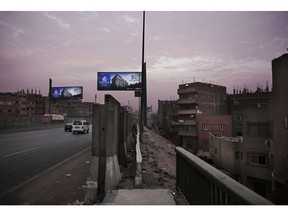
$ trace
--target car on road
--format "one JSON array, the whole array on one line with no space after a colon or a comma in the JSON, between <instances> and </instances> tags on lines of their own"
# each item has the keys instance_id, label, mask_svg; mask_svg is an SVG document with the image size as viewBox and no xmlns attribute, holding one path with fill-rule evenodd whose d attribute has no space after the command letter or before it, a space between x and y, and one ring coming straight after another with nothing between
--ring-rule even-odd
<instances>
[{"instance_id":1,"label":"car on road","mask_svg":"<svg viewBox=\"0 0 288 216\"><path fill-rule=\"evenodd\" d=\"M65 132L70 131L71 132L73 127L72 123L67 123L64 128Z\"/></svg>"},{"instance_id":2,"label":"car on road","mask_svg":"<svg viewBox=\"0 0 288 216\"><path fill-rule=\"evenodd\" d=\"M85 120L74 120L72 124L72 130L73 134L77 132L78 133L89 133L89 123Z\"/></svg>"}]
</instances>

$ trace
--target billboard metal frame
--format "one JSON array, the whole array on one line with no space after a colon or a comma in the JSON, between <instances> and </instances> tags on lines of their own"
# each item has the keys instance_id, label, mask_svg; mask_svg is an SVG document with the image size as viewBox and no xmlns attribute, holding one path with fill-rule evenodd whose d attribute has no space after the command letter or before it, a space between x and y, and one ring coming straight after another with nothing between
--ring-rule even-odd
<instances>
[{"instance_id":1,"label":"billboard metal frame","mask_svg":"<svg viewBox=\"0 0 288 216\"><path fill-rule=\"evenodd\" d=\"M126 71L120 72L97 72L97 90L100 91L133 91L141 89L142 84L142 73L140 72L124 72Z\"/></svg>"}]
</instances>

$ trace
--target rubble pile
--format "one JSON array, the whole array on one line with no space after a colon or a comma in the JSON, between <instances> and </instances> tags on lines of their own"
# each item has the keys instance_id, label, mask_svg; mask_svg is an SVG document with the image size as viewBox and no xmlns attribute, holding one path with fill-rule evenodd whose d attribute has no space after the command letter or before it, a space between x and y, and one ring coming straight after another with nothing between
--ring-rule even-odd
<instances>
[{"instance_id":1,"label":"rubble pile","mask_svg":"<svg viewBox=\"0 0 288 216\"><path fill-rule=\"evenodd\" d=\"M142 168L143 188L167 188L175 191L176 177L176 154L174 149L175 145L161 136L151 129L145 128L142 136L141 151L143 160L142 163Z\"/></svg>"}]
</instances>

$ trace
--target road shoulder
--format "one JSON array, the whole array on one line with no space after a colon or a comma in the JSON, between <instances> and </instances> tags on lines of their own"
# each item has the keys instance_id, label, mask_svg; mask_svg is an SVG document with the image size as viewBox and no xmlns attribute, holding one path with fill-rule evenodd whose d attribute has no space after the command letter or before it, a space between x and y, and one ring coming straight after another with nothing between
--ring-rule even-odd
<instances>
[{"instance_id":1,"label":"road shoulder","mask_svg":"<svg viewBox=\"0 0 288 216\"><path fill-rule=\"evenodd\" d=\"M50 171L24 186L20 188L12 193L1 199L0 203L8 205L13 204L13 205L17 204L38 205L57 205L78 204L84 201L85 194L85 190L86 180L89 170L91 158L91 149L87 150L76 157L71 159L55 169Z\"/></svg>"}]
</instances>

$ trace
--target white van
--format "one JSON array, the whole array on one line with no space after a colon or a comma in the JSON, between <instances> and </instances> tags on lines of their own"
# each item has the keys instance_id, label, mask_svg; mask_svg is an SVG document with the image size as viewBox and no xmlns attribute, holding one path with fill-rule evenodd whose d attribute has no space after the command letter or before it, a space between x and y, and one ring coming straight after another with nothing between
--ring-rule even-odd
<instances>
[{"instance_id":1,"label":"white van","mask_svg":"<svg viewBox=\"0 0 288 216\"><path fill-rule=\"evenodd\" d=\"M77 132L80 133L85 133L85 132L89 133L89 123L85 120L74 120L72 123L72 130L73 134Z\"/></svg>"}]
</instances>

